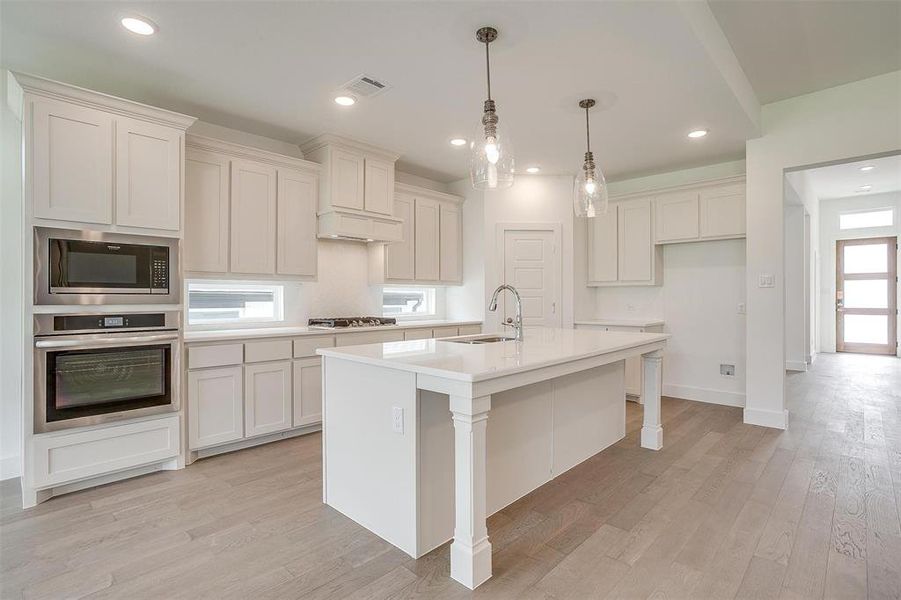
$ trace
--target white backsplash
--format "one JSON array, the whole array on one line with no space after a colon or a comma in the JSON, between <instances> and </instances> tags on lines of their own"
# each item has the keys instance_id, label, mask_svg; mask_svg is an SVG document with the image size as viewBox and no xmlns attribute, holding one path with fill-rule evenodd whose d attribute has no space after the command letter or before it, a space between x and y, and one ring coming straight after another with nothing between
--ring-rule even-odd
<instances>
[{"instance_id":1,"label":"white backsplash","mask_svg":"<svg viewBox=\"0 0 901 600\"><path fill-rule=\"evenodd\" d=\"M286 320L305 325L310 317L368 315L379 316L381 312L381 286L369 285L368 260L368 249L366 244L339 240L322 240L318 246L318 282L292 284L286 288Z\"/></svg>"}]
</instances>

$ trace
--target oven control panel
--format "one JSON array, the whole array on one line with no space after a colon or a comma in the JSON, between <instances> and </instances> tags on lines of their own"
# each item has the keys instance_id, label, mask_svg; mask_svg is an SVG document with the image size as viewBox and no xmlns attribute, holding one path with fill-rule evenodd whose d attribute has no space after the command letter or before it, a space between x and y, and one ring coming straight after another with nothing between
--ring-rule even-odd
<instances>
[{"instance_id":1,"label":"oven control panel","mask_svg":"<svg viewBox=\"0 0 901 600\"><path fill-rule=\"evenodd\" d=\"M54 332L97 330L164 328L166 324L165 313L138 313L123 315L110 314L96 315L62 315L54 317Z\"/></svg>"}]
</instances>

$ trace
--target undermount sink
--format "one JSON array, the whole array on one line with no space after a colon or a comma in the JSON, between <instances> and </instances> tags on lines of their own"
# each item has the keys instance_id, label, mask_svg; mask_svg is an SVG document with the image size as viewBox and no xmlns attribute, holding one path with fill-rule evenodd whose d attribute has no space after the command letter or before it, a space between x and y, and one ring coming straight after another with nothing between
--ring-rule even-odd
<instances>
[{"instance_id":1,"label":"undermount sink","mask_svg":"<svg viewBox=\"0 0 901 600\"><path fill-rule=\"evenodd\" d=\"M454 343L471 344L483 344L510 341L514 341L515 337L497 336L479 336L477 337L450 339L442 340L445 341Z\"/></svg>"}]
</instances>

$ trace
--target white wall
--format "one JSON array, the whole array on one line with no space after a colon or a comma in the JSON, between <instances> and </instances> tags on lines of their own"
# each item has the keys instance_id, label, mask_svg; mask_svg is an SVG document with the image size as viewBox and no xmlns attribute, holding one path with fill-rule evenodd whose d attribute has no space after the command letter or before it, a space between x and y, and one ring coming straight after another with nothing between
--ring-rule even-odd
<instances>
[{"instance_id":1,"label":"white wall","mask_svg":"<svg viewBox=\"0 0 901 600\"><path fill-rule=\"evenodd\" d=\"M808 351L807 336L808 328L805 323L807 312L805 308L805 259L804 236L805 208L795 193L796 202L786 204L784 208L785 262L785 369L797 371L806 371L806 356ZM794 195L794 191L789 185L785 191Z\"/></svg>"},{"instance_id":2,"label":"white wall","mask_svg":"<svg viewBox=\"0 0 901 600\"><path fill-rule=\"evenodd\" d=\"M663 261L663 285L658 287L598 288L595 318L662 318L665 322L665 332L673 334L666 347L663 372L664 395L743 407L745 395L745 319L738 306L745 301L745 240L723 240L665 245ZM735 364L735 377L727 377L720 375L720 364Z\"/></svg>"},{"instance_id":3,"label":"white wall","mask_svg":"<svg viewBox=\"0 0 901 600\"><path fill-rule=\"evenodd\" d=\"M23 209L21 123L7 101L7 94L11 91L7 80L8 72L4 70L0 72L0 153L3 159L0 174L0 258L0 356L0 480L21 475L22 425L22 346L24 305L23 290L22 248L25 241L22 236ZM12 91L14 96L18 86L13 84Z\"/></svg>"},{"instance_id":4,"label":"white wall","mask_svg":"<svg viewBox=\"0 0 901 600\"><path fill-rule=\"evenodd\" d=\"M901 192L896 192L827 200L820 201L820 253L821 257L820 274L820 352L835 352L836 340L836 320L835 303L836 281L836 241L840 239L853 239L892 236L901 236ZM877 208L895 208L895 224L889 227L843 230L839 230L839 215L843 213ZM899 339L901 339L901 328L899 328Z\"/></svg>"},{"instance_id":5,"label":"white wall","mask_svg":"<svg viewBox=\"0 0 901 600\"><path fill-rule=\"evenodd\" d=\"M745 422L779 428L787 427L788 417L784 399L784 305L783 186L785 170L899 150L901 142L901 71L883 75L766 105L762 109L762 137L747 142L747 274L748 308L747 334L748 378ZM777 285L773 288L758 288L758 276L762 274L773 274Z\"/></svg>"}]
</instances>

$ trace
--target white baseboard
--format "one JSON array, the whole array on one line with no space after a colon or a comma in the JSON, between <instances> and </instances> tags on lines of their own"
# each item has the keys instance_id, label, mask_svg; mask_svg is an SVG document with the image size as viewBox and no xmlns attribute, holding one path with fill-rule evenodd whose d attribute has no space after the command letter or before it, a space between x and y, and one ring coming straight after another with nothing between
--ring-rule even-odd
<instances>
[{"instance_id":1,"label":"white baseboard","mask_svg":"<svg viewBox=\"0 0 901 600\"><path fill-rule=\"evenodd\" d=\"M809 355L808 354L807 360L808 366L812 366L816 360L818 355L818 353L813 353Z\"/></svg>"},{"instance_id":2,"label":"white baseboard","mask_svg":"<svg viewBox=\"0 0 901 600\"><path fill-rule=\"evenodd\" d=\"M790 371L799 372L805 372L808 370L808 366L805 361L787 360L785 362L785 369Z\"/></svg>"},{"instance_id":3,"label":"white baseboard","mask_svg":"<svg viewBox=\"0 0 901 600\"><path fill-rule=\"evenodd\" d=\"M4 480L19 477L22 475L21 460L21 456L15 455L17 456L11 456L0 459L0 480Z\"/></svg>"},{"instance_id":4,"label":"white baseboard","mask_svg":"<svg viewBox=\"0 0 901 600\"><path fill-rule=\"evenodd\" d=\"M788 410L778 411L744 408L744 423L748 424L779 429L784 430L788 428Z\"/></svg>"},{"instance_id":5,"label":"white baseboard","mask_svg":"<svg viewBox=\"0 0 901 600\"><path fill-rule=\"evenodd\" d=\"M714 404L736 407L744 407L745 403L745 394L734 392L674 384L663 383L663 395L666 396Z\"/></svg>"}]
</instances>

